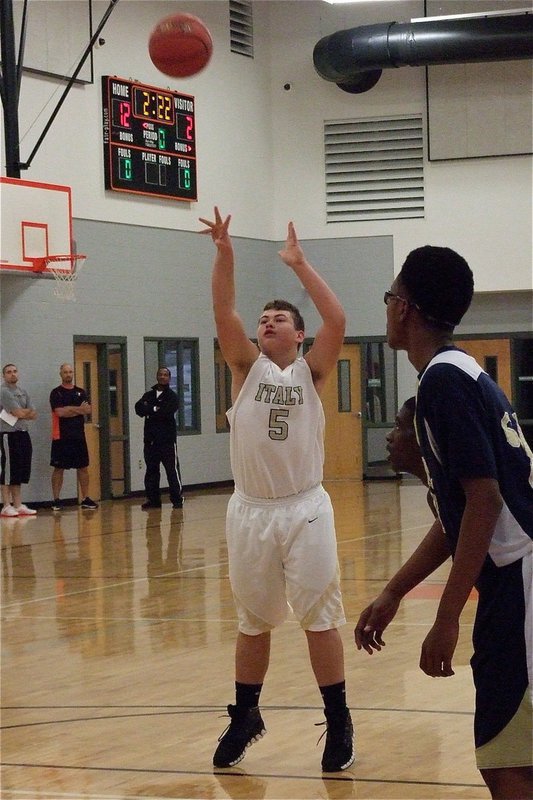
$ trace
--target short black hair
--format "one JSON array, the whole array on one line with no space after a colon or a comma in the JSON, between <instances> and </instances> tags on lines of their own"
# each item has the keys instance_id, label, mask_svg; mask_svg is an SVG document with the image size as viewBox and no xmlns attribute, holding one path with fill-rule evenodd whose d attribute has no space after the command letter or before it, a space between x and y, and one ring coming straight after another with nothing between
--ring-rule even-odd
<instances>
[{"instance_id":1,"label":"short black hair","mask_svg":"<svg viewBox=\"0 0 533 800\"><path fill-rule=\"evenodd\" d=\"M279 299L277 299L267 303L262 310L285 310L291 312L296 331L305 331L305 327L303 318L298 308L288 301Z\"/></svg>"},{"instance_id":2,"label":"short black hair","mask_svg":"<svg viewBox=\"0 0 533 800\"><path fill-rule=\"evenodd\" d=\"M410 252L401 269L398 279L409 294L409 298L418 308L423 317L434 327L451 330L459 323L470 305L473 295L474 284L472 271L464 258L450 248L427 245Z\"/></svg>"},{"instance_id":3,"label":"short black hair","mask_svg":"<svg viewBox=\"0 0 533 800\"><path fill-rule=\"evenodd\" d=\"M416 400L415 396L411 396L402 404L402 408L404 408L411 414L414 420L416 409Z\"/></svg>"}]
</instances>

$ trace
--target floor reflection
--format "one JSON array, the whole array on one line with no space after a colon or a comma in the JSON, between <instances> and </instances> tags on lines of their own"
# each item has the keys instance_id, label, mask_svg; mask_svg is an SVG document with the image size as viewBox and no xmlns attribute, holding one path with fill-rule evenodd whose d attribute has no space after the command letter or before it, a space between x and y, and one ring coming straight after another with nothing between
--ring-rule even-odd
<instances>
[{"instance_id":1,"label":"floor reflection","mask_svg":"<svg viewBox=\"0 0 533 800\"><path fill-rule=\"evenodd\" d=\"M34 596L36 584L36 574L31 541L31 528L36 518L30 517L9 518L5 517L1 521L2 539L1 549L2 561L2 595L3 605L18 600L29 600Z\"/></svg>"},{"instance_id":2,"label":"floor reflection","mask_svg":"<svg viewBox=\"0 0 533 800\"><path fill-rule=\"evenodd\" d=\"M343 590L348 622L341 630L345 652L347 695L356 727L357 762L345 773L325 777L320 770L321 746L317 747L315 723L323 719L320 696L311 671L304 635L292 617L274 633L271 660L262 697L268 734L248 752L245 761L229 771L212 771L212 757L218 738L227 723L226 704L233 700L236 617L228 576L225 524L228 490L190 493L183 510L161 509L143 513L137 499L102 503L96 513L86 514L75 507L58 513L40 511L36 518L2 520L2 797L11 800L66 797L93 800L137 797L254 800L414 800L487 799L477 771L471 746L473 689L468 663L474 602L465 606L456 656L456 673L449 686L429 679L418 668L420 645L433 620L445 571L443 567L419 593L407 598L387 632L385 651L372 657L355 650L352 630L359 613L422 538L430 521L423 487L392 481L363 484L346 481L327 484L334 504Z\"/></svg>"},{"instance_id":3,"label":"floor reflection","mask_svg":"<svg viewBox=\"0 0 533 800\"><path fill-rule=\"evenodd\" d=\"M244 798L250 798L250 800L265 800L268 786L268 780L264 778L250 775L243 771L232 768L231 774L222 772L215 772L214 777L229 798L236 800L241 800Z\"/></svg>"}]
</instances>

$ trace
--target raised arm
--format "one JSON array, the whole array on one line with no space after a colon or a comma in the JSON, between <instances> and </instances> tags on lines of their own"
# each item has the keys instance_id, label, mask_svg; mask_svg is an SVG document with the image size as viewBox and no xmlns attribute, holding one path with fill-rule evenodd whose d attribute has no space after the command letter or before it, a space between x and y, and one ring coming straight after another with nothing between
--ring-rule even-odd
<instances>
[{"instance_id":1,"label":"raised arm","mask_svg":"<svg viewBox=\"0 0 533 800\"><path fill-rule=\"evenodd\" d=\"M238 385L246 375L258 356L258 349L251 341L246 334L242 320L235 307L234 252L232 242L228 231L231 215L222 220L218 207L214 208L215 221L210 221L200 217L200 221L208 227L199 233L210 235L216 248L212 277L212 292L214 315L219 344L223 355L232 373L233 385Z\"/></svg>"},{"instance_id":2,"label":"raised arm","mask_svg":"<svg viewBox=\"0 0 533 800\"><path fill-rule=\"evenodd\" d=\"M305 356L311 370L316 389L320 392L328 375L335 365L343 342L345 329L345 316L343 308L335 294L307 260L299 243L293 223L289 221L287 239L284 247L279 254L284 263L292 269L311 298L322 320L322 324L315 336L314 343Z\"/></svg>"}]
</instances>

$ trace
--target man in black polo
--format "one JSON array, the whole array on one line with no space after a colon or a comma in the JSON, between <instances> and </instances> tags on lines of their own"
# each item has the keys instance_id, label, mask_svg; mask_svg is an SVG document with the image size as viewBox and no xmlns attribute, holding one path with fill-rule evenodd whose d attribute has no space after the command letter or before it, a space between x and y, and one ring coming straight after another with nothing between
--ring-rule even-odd
<instances>
[{"instance_id":1,"label":"man in black polo","mask_svg":"<svg viewBox=\"0 0 533 800\"><path fill-rule=\"evenodd\" d=\"M74 385L74 370L70 363L62 363L59 372L63 383L53 389L49 396L52 413L52 439L50 464L53 468L51 480L53 496L52 509L59 512L62 508L60 497L65 469L76 469L78 483L82 500L80 504L82 508L93 510L98 509L98 504L88 496L89 482L89 457L85 434L85 417L91 414L91 407L85 389Z\"/></svg>"},{"instance_id":2,"label":"man in black polo","mask_svg":"<svg viewBox=\"0 0 533 800\"><path fill-rule=\"evenodd\" d=\"M161 507L160 476L160 464L164 467L167 477L172 505L176 508L183 508L182 484L176 443L177 431L175 416L178 406L178 397L170 387L170 370L166 367L159 367L157 374L157 383L136 402L135 411L137 415L144 418L144 457L146 465L145 479L146 501L142 506L144 510Z\"/></svg>"}]
</instances>

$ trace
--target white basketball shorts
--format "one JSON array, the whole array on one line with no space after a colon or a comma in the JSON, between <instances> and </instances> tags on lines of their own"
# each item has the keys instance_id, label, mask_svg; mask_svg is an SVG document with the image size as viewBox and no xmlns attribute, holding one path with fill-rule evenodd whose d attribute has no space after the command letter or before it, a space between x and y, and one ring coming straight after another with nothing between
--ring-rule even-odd
<instances>
[{"instance_id":1,"label":"white basketball shorts","mask_svg":"<svg viewBox=\"0 0 533 800\"><path fill-rule=\"evenodd\" d=\"M239 631L249 635L262 633L282 624L291 608L304 630L321 631L339 627L346 622L342 603L333 510L330 498L321 484L300 494L287 498L268 500L247 497L236 491L228 503L226 531L229 557L229 575L239 620Z\"/></svg>"}]
</instances>

